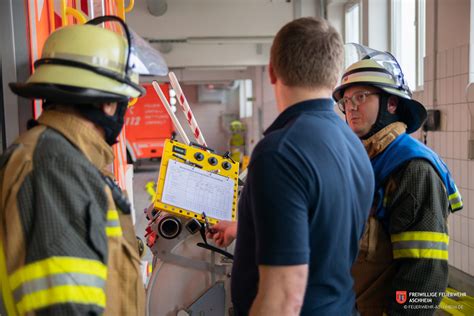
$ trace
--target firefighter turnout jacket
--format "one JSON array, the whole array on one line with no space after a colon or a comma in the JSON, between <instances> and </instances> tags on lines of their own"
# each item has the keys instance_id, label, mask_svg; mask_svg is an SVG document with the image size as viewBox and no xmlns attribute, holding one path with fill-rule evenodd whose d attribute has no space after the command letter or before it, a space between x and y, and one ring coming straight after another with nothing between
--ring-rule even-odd
<instances>
[{"instance_id":1,"label":"firefighter turnout jacket","mask_svg":"<svg viewBox=\"0 0 474 316\"><path fill-rule=\"evenodd\" d=\"M116 207L111 190L104 180L102 171L113 161L113 151L103 138L82 119L72 114L47 109L39 119L39 125L24 133L0 158L0 272L3 307L9 315L37 314L42 315L95 315L99 314L114 315L143 315L145 306L144 289L140 271L136 239L130 216Z\"/></svg>"},{"instance_id":2,"label":"firefighter turnout jacket","mask_svg":"<svg viewBox=\"0 0 474 316\"><path fill-rule=\"evenodd\" d=\"M448 278L448 234L447 219L449 214L462 208L461 197L445 165L437 155L428 148L406 134L404 123L397 122L387 126L364 142L372 163L376 180L376 194L370 216L361 241L360 251L353 268L358 309L362 316L369 315L432 315L441 298L439 294L445 291ZM417 305L410 303L410 293L421 294L437 293L437 297L432 298L432 309L404 309L406 304ZM405 295L403 302L395 296L398 290Z\"/></svg>"}]
</instances>

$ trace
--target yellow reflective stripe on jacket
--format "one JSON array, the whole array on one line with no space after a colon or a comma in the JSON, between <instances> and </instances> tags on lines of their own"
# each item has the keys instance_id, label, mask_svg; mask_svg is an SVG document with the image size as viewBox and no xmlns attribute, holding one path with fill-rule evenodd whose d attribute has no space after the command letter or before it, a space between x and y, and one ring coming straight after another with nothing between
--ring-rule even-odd
<instances>
[{"instance_id":1,"label":"yellow reflective stripe on jacket","mask_svg":"<svg viewBox=\"0 0 474 316\"><path fill-rule=\"evenodd\" d=\"M444 242L447 243L449 242L449 237L448 235L444 233L424 231L412 231L408 232L405 232L391 235L391 240L393 244L393 242L404 241L416 241L414 240L421 241Z\"/></svg>"},{"instance_id":2,"label":"yellow reflective stripe on jacket","mask_svg":"<svg viewBox=\"0 0 474 316\"><path fill-rule=\"evenodd\" d=\"M105 279L99 277L95 275L76 273L63 273L61 274L55 274L48 276L31 280L24 283L15 290L13 294L15 301L20 302L23 296L51 288L60 286L73 285L77 285L94 287L99 288L105 288Z\"/></svg>"},{"instance_id":3,"label":"yellow reflective stripe on jacket","mask_svg":"<svg viewBox=\"0 0 474 316\"><path fill-rule=\"evenodd\" d=\"M415 231L407 232L391 235L393 254L394 259L405 258L418 258L433 259L448 260L448 250L449 236L446 234L437 232Z\"/></svg>"},{"instance_id":4,"label":"yellow reflective stripe on jacket","mask_svg":"<svg viewBox=\"0 0 474 316\"><path fill-rule=\"evenodd\" d=\"M462 198L456 186L456 192L452 193L454 194L449 195L449 203L451 207L451 210L454 211L459 209L463 207Z\"/></svg>"},{"instance_id":5,"label":"yellow reflective stripe on jacket","mask_svg":"<svg viewBox=\"0 0 474 316\"><path fill-rule=\"evenodd\" d=\"M103 263L95 260L72 257L50 257L50 258L28 264L15 271L9 278L11 289L14 290L22 284L29 281L40 278L49 276L55 274L73 273L94 275L106 280L107 268Z\"/></svg>"},{"instance_id":6,"label":"yellow reflective stripe on jacket","mask_svg":"<svg viewBox=\"0 0 474 316\"><path fill-rule=\"evenodd\" d=\"M89 259L70 257L53 257L25 265L14 272L9 278L9 284L20 313L26 313L33 310L46 307L53 304L69 302L76 303L97 305L101 307L105 307L105 282L107 274L107 269L105 265L98 261Z\"/></svg>"},{"instance_id":7,"label":"yellow reflective stripe on jacket","mask_svg":"<svg viewBox=\"0 0 474 316\"><path fill-rule=\"evenodd\" d=\"M105 308L106 299L104 289L90 286L72 285L65 285L63 286L56 286L49 289L43 290L26 295L16 304L21 315L22 314L38 309L56 304L65 303L71 303L92 305L96 305Z\"/></svg>"},{"instance_id":8,"label":"yellow reflective stripe on jacket","mask_svg":"<svg viewBox=\"0 0 474 316\"><path fill-rule=\"evenodd\" d=\"M109 237L115 237L122 236L122 231L120 223L118 211L116 210L109 210L107 213L107 218L106 235Z\"/></svg>"},{"instance_id":9,"label":"yellow reflective stripe on jacket","mask_svg":"<svg viewBox=\"0 0 474 316\"><path fill-rule=\"evenodd\" d=\"M12 293L9 287L9 283L5 281L8 279L6 263L4 251L3 246L3 242L0 237L0 284L2 293L2 297L4 308L6 309L7 315L11 316L15 316L17 315L14 302Z\"/></svg>"}]
</instances>

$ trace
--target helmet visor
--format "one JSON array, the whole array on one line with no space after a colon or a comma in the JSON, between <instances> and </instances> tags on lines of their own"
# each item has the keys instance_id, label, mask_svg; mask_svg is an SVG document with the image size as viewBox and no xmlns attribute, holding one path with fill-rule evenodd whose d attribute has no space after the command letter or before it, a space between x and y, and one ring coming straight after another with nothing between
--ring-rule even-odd
<instances>
[{"instance_id":1,"label":"helmet visor","mask_svg":"<svg viewBox=\"0 0 474 316\"><path fill-rule=\"evenodd\" d=\"M166 76L168 73L168 68L166 63L160 52L150 46L150 44L129 27L131 38L131 54L129 64L129 68L141 75L160 76Z\"/></svg>"},{"instance_id":2,"label":"helmet visor","mask_svg":"<svg viewBox=\"0 0 474 316\"><path fill-rule=\"evenodd\" d=\"M345 45L345 68L354 63L361 60L369 59L376 62L390 73L392 77L399 89L405 90L411 98L411 92L405 80L404 75L398 62L394 56L388 52L384 52L372 49L368 47L355 43L349 43Z\"/></svg>"}]
</instances>

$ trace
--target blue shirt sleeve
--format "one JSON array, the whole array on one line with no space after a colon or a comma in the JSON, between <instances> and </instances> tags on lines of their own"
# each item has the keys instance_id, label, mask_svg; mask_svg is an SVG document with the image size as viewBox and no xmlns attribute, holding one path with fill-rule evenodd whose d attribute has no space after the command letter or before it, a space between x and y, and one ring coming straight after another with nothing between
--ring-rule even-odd
<instances>
[{"instance_id":1,"label":"blue shirt sleeve","mask_svg":"<svg viewBox=\"0 0 474 316\"><path fill-rule=\"evenodd\" d=\"M309 263L309 236L308 213L310 206L311 196L310 192L314 192L314 180L311 180L312 175L304 172L282 154L278 152L267 152L254 159L249 167L248 192L251 196L250 200L249 211L253 219L256 241L256 256L258 265L296 265Z\"/></svg>"}]
</instances>

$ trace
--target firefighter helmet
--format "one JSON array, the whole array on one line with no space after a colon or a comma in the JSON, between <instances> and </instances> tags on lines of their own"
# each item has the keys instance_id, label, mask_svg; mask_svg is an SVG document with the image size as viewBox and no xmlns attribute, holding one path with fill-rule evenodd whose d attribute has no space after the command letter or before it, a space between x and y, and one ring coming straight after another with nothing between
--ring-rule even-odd
<instances>
[{"instance_id":1,"label":"firefighter helmet","mask_svg":"<svg viewBox=\"0 0 474 316\"><path fill-rule=\"evenodd\" d=\"M402 121L407 125L407 133L411 133L417 130L423 123L427 115L426 110L422 104L412 98L412 94L408 86L405 81L403 73L396 59L390 53L377 51L355 44L350 44L355 46L358 50L360 60L352 64L345 70L340 83L333 93L333 97L337 102L342 98L345 90L351 86L360 85L364 85L373 86L382 90L388 94L398 96L399 98L397 113Z\"/></svg>"},{"instance_id":2,"label":"firefighter helmet","mask_svg":"<svg viewBox=\"0 0 474 316\"><path fill-rule=\"evenodd\" d=\"M91 20L83 25L74 25L61 28L52 33L47 39L44 46L41 58L34 63L35 70L26 83L10 83L10 87L14 93L27 98L43 99L51 103L60 102L71 104L93 104L109 102L124 102L131 98L144 94L144 89L138 85L138 75L130 64L131 48L130 34L126 25L121 19L111 16L105 16ZM111 20L122 24L126 37L96 25Z\"/></svg>"}]
</instances>

